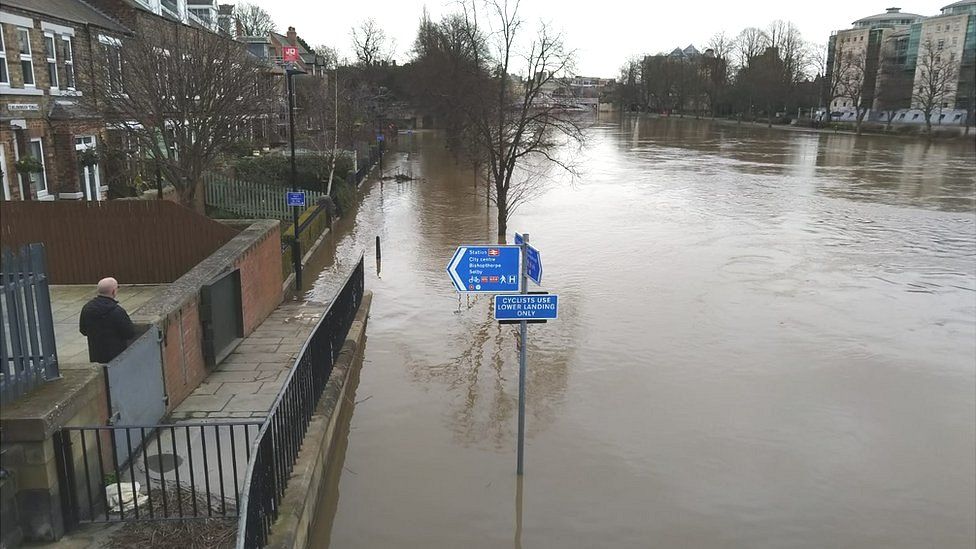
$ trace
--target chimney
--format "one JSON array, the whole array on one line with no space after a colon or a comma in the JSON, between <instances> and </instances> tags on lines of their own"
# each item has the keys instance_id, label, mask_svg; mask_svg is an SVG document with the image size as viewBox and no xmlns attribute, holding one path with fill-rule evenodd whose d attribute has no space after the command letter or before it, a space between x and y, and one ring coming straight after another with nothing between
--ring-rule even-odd
<instances>
[{"instance_id":1,"label":"chimney","mask_svg":"<svg viewBox=\"0 0 976 549\"><path fill-rule=\"evenodd\" d=\"M297 34L295 29L293 26L289 26L287 30L287 38L289 43L294 46L298 46L297 38Z\"/></svg>"}]
</instances>

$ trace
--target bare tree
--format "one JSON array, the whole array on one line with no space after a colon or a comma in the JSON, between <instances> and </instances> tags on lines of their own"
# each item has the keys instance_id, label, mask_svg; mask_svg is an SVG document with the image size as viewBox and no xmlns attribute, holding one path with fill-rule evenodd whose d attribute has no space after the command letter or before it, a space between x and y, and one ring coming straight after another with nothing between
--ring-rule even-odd
<instances>
[{"instance_id":1,"label":"bare tree","mask_svg":"<svg viewBox=\"0 0 976 549\"><path fill-rule=\"evenodd\" d=\"M365 66L373 66L389 60L393 57L393 44L388 38L385 32L378 24L374 18L368 18L361 23L359 27L352 28L351 32L355 54L359 64Z\"/></svg>"},{"instance_id":2,"label":"bare tree","mask_svg":"<svg viewBox=\"0 0 976 549\"><path fill-rule=\"evenodd\" d=\"M584 136L580 126L572 116L547 98L545 90L549 88L571 68L575 52L566 49L563 37L541 24L527 51L521 57L516 50L523 24L519 14L519 1L510 3L506 0L490 0L487 5L494 34L494 77L472 119L480 147L485 153L488 176L491 183L491 198L497 208L497 227L499 239L505 239L508 219L518 207L538 194L548 179L546 175L549 167L555 166L573 172L572 164L560 156L558 149L567 142L583 143Z\"/></svg>"},{"instance_id":3,"label":"bare tree","mask_svg":"<svg viewBox=\"0 0 976 549\"><path fill-rule=\"evenodd\" d=\"M866 86L867 72L866 68L867 60L866 51L843 51L836 60L834 66L838 79L838 89L839 97L850 99L851 103L855 110L855 123L856 133L860 135L862 121L870 105L866 104L869 98L866 97Z\"/></svg>"},{"instance_id":4,"label":"bare tree","mask_svg":"<svg viewBox=\"0 0 976 549\"><path fill-rule=\"evenodd\" d=\"M338 51L333 47L323 44L313 47L314 54L323 57L326 69L335 69L339 64L339 58Z\"/></svg>"},{"instance_id":5,"label":"bare tree","mask_svg":"<svg viewBox=\"0 0 976 549\"><path fill-rule=\"evenodd\" d=\"M235 6L233 12L233 16L238 27L237 32L242 36L266 36L271 32L276 31L276 26L269 13L259 6L251 3L242 3Z\"/></svg>"},{"instance_id":6,"label":"bare tree","mask_svg":"<svg viewBox=\"0 0 976 549\"><path fill-rule=\"evenodd\" d=\"M734 40L732 49L734 52L735 61L738 68L742 68L748 65L750 60L761 55L770 44L769 38L764 31L754 27L749 27L740 32Z\"/></svg>"},{"instance_id":7,"label":"bare tree","mask_svg":"<svg viewBox=\"0 0 976 549\"><path fill-rule=\"evenodd\" d=\"M127 135L129 141L143 150L177 192L180 202L199 211L203 210L202 176L215 162L220 154L250 128L253 120L267 114L270 110L266 102L272 95L273 77L253 56L247 54L240 43L218 34L174 23L159 25L145 25L134 29L133 37L122 43L102 43L93 60L93 71L106 77L93 79L91 93L86 93L84 100L103 113L107 121Z\"/></svg>"},{"instance_id":8,"label":"bare tree","mask_svg":"<svg viewBox=\"0 0 976 549\"><path fill-rule=\"evenodd\" d=\"M931 38L927 38L920 46L917 61L917 70L912 99L913 105L923 111L925 119L927 133L931 136L931 118L955 92L955 85L957 81L956 66L954 62L937 47Z\"/></svg>"}]
</instances>

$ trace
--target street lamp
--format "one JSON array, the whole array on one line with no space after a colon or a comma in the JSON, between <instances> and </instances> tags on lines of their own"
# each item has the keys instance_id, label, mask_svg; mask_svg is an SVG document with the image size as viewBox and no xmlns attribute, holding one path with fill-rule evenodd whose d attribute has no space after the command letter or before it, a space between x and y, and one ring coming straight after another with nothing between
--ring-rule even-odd
<instances>
[{"instance_id":1,"label":"street lamp","mask_svg":"<svg viewBox=\"0 0 976 549\"><path fill-rule=\"evenodd\" d=\"M296 74L306 74L306 71L293 64L286 68L289 117L290 165L290 175L292 192L298 192L297 183L295 151L294 99L292 76ZM296 292L300 292L302 285L302 262L300 241L299 206L292 206L293 230L292 254L295 276Z\"/></svg>"}]
</instances>

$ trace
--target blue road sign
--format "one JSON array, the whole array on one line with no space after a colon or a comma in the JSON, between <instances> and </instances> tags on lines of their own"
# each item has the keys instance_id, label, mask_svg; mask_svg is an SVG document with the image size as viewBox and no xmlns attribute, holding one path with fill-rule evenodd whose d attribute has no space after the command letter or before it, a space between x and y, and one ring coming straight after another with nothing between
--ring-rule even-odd
<instances>
[{"instance_id":1,"label":"blue road sign","mask_svg":"<svg viewBox=\"0 0 976 549\"><path fill-rule=\"evenodd\" d=\"M530 245L526 247L525 259L527 276L538 285L541 285L543 270L542 266L541 255L539 251ZM524 241L521 234L515 233L514 241L516 245L522 245Z\"/></svg>"},{"instance_id":2,"label":"blue road sign","mask_svg":"<svg viewBox=\"0 0 976 549\"><path fill-rule=\"evenodd\" d=\"M286 197L287 205L291 207L293 206L304 207L305 205L305 193L303 190L298 192L287 192Z\"/></svg>"},{"instance_id":3,"label":"blue road sign","mask_svg":"<svg viewBox=\"0 0 976 549\"><path fill-rule=\"evenodd\" d=\"M518 295L496 295L494 299L494 319L499 320L533 320L556 319L558 315L558 296L550 294L522 294Z\"/></svg>"},{"instance_id":4,"label":"blue road sign","mask_svg":"<svg viewBox=\"0 0 976 549\"><path fill-rule=\"evenodd\" d=\"M521 271L522 267L520 247L500 245L498 246L462 246L457 249L447 269L457 291L469 293L517 293L521 291Z\"/></svg>"}]
</instances>

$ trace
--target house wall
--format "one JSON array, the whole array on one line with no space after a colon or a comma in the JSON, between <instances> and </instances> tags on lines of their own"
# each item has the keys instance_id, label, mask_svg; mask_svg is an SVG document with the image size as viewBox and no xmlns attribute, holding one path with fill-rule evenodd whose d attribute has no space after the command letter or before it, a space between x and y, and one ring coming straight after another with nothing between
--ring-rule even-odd
<instances>
[{"instance_id":1,"label":"house wall","mask_svg":"<svg viewBox=\"0 0 976 549\"><path fill-rule=\"evenodd\" d=\"M88 87L92 63L90 43L91 37L87 27L48 15L42 15L4 5L0 10L0 27L3 33L9 80L9 85L0 85L0 146L3 150L4 163L0 168L5 174L7 193L0 192L0 198L21 199L77 199L82 198L75 147L75 136L94 135L98 144L105 138L104 125L97 116L59 116L56 108L80 109L85 99L84 92ZM39 193L35 190L25 197L27 191L14 167L15 161L26 153L27 141L41 138L47 191ZM34 87L25 86L19 51L18 28L27 28L30 36L34 81ZM57 86L49 77L44 33L51 33L55 39ZM67 70L63 50L64 37L70 38L75 80L74 90L68 88ZM93 28L94 32L115 35L111 32ZM105 189L99 191L103 199Z\"/></svg>"}]
</instances>

